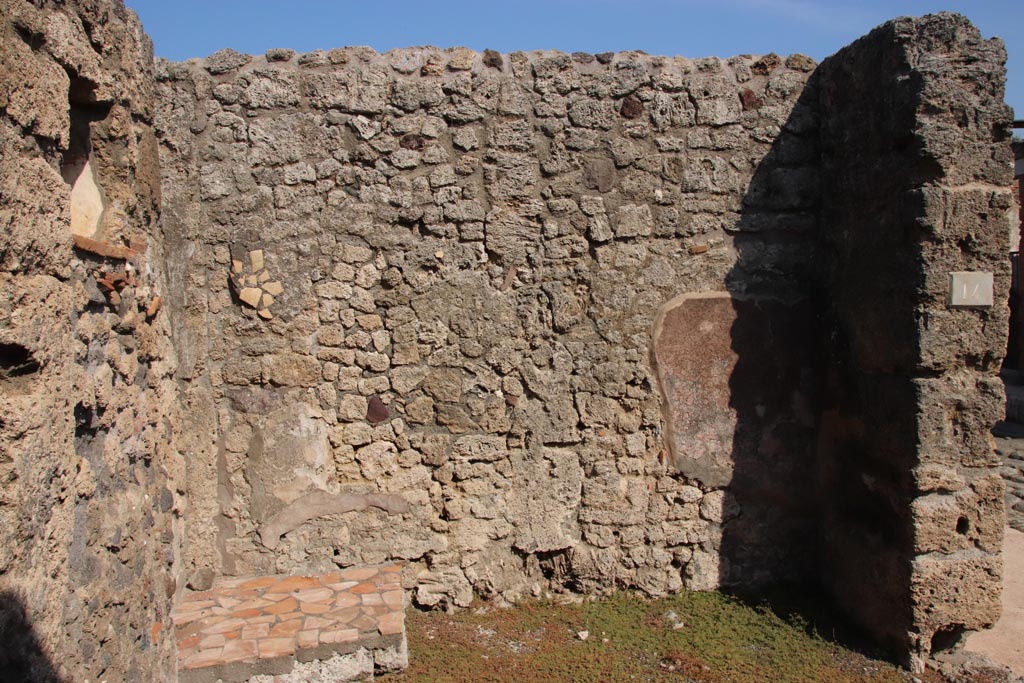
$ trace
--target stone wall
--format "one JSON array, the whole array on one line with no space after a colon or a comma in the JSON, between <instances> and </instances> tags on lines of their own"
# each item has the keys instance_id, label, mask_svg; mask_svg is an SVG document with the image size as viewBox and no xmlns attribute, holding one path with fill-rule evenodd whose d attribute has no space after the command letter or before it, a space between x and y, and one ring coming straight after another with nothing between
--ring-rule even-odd
<instances>
[{"instance_id":1,"label":"stone wall","mask_svg":"<svg viewBox=\"0 0 1024 683\"><path fill-rule=\"evenodd\" d=\"M170 680L174 672L166 613L176 591L206 588L215 576L294 572L405 560L404 583L419 606L465 607L476 595L506 601L554 590L594 593L631 586L648 593L821 580L854 617L911 665L997 617L1003 488L988 432L1003 399L996 373L1005 347L1010 153L1001 48L954 14L890 22L820 66L800 55L694 59L618 54L499 53L417 48L380 54L363 47L302 54L278 48L256 58L226 50L202 60L154 65L138 21L115 0L69 3L4 0L0 57L0 257L5 285L0 301L0 522L15 533L0 544L0 625L26 618L38 634L39 651L4 666L37 667L36 678ZM950 307L950 272L993 273L995 306Z\"/></svg>"},{"instance_id":2,"label":"stone wall","mask_svg":"<svg viewBox=\"0 0 1024 683\"><path fill-rule=\"evenodd\" d=\"M963 632L989 626L999 617L1004 490L990 431L1003 414L1004 392L998 374L1007 339L1009 275L1007 213L1012 204L1012 162L1009 108L1003 103L1004 50L1000 40L984 40L966 20L949 14L890 22L827 60L816 74L821 89L824 192L821 231L829 347L819 455L824 520L822 577L843 605L878 638L919 666L932 651L951 646ZM994 306L950 306L951 273L966 271L994 273Z\"/></svg>"},{"instance_id":3,"label":"stone wall","mask_svg":"<svg viewBox=\"0 0 1024 683\"><path fill-rule=\"evenodd\" d=\"M198 588L213 574L317 569L402 558L418 605L467 605L474 594L505 599L552 590L599 591L628 585L649 592L820 578L849 610L911 664L996 618L1003 496L988 433L1003 395L995 374L1005 348L1009 163L1008 112L1001 102L1003 49L954 14L891 22L815 69L802 55L693 60L626 53L600 55L413 49L379 55L364 47L303 54L277 49L257 58L224 50L204 60L159 66L166 230L177 278L174 326L187 411L192 415L187 570ZM947 306L952 271L994 272L995 306L958 309Z\"/></svg>"},{"instance_id":4,"label":"stone wall","mask_svg":"<svg viewBox=\"0 0 1024 683\"><path fill-rule=\"evenodd\" d=\"M169 613L175 583L170 568L175 559L176 491L180 460L173 448L176 421L173 363L165 311L159 307L163 288L162 245L156 228L160 193L157 143L152 131L153 91L150 43L135 17L118 2L102 0L85 3L0 1L0 390L0 628L4 633L0 670L13 680L172 680L174 668Z\"/></svg>"},{"instance_id":5,"label":"stone wall","mask_svg":"<svg viewBox=\"0 0 1024 683\"><path fill-rule=\"evenodd\" d=\"M661 307L679 294L716 291L746 297L796 297L811 257L816 219L817 134L814 107L801 99L813 62L799 55L694 60L622 54L511 53L408 48L380 55L365 47L298 55L280 49L255 57L224 51L204 60L159 64L159 127L164 179L164 223L176 286L175 331L186 412L191 416L187 563L196 587L213 573L289 571L403 559L417 605L467 605L475 594L508 599L552 589L599 591L630 585L655 595L678 589L804 575L813 538L800 523L786 530L787 543L758 513L772 496L760 491L740 527L768 562L719 563L723 521L739 515L744 499L725 493L730 477L703 481L685 466L693 455L666 444L660 384L652 365L652 332ZM751 413L741 438L754 449L763 430L784 470L808 452L807 428L786 404L761 422ZM375 507L353 512L316 492L395 494L411 506L407 513ZM729 347L728 317L712 333ZM726 413L725 427L736 428L735 411Z\"/></svg>"}]
</instances>

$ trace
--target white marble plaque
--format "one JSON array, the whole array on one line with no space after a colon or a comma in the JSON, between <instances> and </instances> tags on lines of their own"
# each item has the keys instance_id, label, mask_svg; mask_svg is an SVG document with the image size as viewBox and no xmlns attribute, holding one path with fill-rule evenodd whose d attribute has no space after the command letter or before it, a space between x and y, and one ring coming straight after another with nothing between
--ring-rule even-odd
<instances>
[{"instance_id":1,"label":"white marble plaque","mask_svg":"<svg viewBox=\"0 0 1024 683\"><path fill-rule=\"evenodd\" d=\"M993 291L993 274L988 272L950 272L950 279L949 306L955 308L990 307L994 304Z\"/></svg>"}]
</instances>

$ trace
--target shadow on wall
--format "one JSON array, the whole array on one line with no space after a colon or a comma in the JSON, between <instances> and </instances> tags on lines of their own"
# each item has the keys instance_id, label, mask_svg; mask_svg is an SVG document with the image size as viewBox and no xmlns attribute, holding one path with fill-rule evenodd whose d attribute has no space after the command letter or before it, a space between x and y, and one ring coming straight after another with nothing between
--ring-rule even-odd
<instances>
[{"instance_id":1,"label":"shadow on wall","mask_svg":"<svg viewBox=\"0 0 1024 683\"><path fill-rule=\"evenodd\" d=\"M54 666L45 653L29 617L27 608L22 597L12 590L0 590L0 683L60 683L64 680L58 675Z\"/></svg>"},{"instance_id":2,"label":"shadow on wall","mask_svg":"<svg viewBox=\"0 0 1024 683\"><path fill-rule=\"evenodd\" d=\"M883 436L871 434L872 426L889 420L905 433L915 418L895 414L900 405L915 405L903 395L908 383L896 377L884 386L866 385L842 345L851 332L840 327L845 309L868 311L858 320L871 329L856 332L883 342L902 334L886 316L904 310L879 299L856 301L859 279L879 273L899 281L905 270L888 255L859 261L873 265L851 274L843 236L824 224L825 177L819 75L815 71L746 190L734 237L737 259L726 279L726 291L683 295L665 305L656 326L656 363L665 401L666 433L678 471L712 491L704 496L699 514L711 528L711 541L695 552L687 571L687 587L700 590L723 588L763 600L786 594L771 587L792 583L840 606L862 624L892 623L894 633L909 624L908 530L911 526L905 500L871 484L900 478L892 471L878 471L879 466L910 471L911 465L890 455L914 451L887 448ZM895 236L906 217L881 200L856 214L869 224L888 226ZM906 642L886 633L877 639L897 653L906 650ZM911 285L900 281L894 291L906 291ZM824 604L809 607L820 617Z\"/></svg>"},{"instance_id":3,"label":"shadow on wall","mask_svg":"<svg viewBox=\"0 0 1024 683\"><path fill-rule=\"evenodd\" d=\"M687 569L687 588L699 590L730 588L755 589L777 583L817 581L819 528L815 461L819 372L818 301L812 300L819 203L819 137L815 80L813 74L779 135L755 171L744 197L733 240L738 259L726 278L726 291L682 294L661 309L655 329L655 359L664 401L666 433L676 470L710 490L701 503L700 516L710 527L710 541L696 551ZM743 101L746 108L761 106L753 92Z\"/></svg>"},{"instance_id":4,"label":"shadow on wall","mask_svg":"<svg viewBox=\"0 0 1024 683\"><path fill-rule=\"evenodd\" d=\"M759 164L746 191L734 242L737 252L736 264L726 278L728 308L720 313L731 317L729 339L732 367L728 379L728 407L734 416L730 454L731 474L720 517L719 578L720 586L754 588L789 582L814 583L818 578L820 519L815 453L820 401L821 342L816 264L816 248L820 199L820 163L817 77L813 73L772 147Z\"/></svg>"}]
</instances>

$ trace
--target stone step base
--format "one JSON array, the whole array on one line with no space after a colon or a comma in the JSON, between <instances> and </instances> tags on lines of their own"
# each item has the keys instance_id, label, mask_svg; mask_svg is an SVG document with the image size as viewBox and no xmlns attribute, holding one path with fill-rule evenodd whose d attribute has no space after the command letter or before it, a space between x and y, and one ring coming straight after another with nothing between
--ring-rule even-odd
<instances>
[{"instance_id":1,"label":"stone step base","mask_svg":"<svg viewBox=\"0 0 1024 683\"><path fill-rule=\"evenodd\" d=\"M317 576L268 576L218 579L209 591L187 593L172 612L178 648L178 675L180 683L237 683L342 681L371 679L375 672L402 670L407 664L407 648L404 624L404 593L401 586L399 565L341 570Z\"/></svg>"}]
</instances>

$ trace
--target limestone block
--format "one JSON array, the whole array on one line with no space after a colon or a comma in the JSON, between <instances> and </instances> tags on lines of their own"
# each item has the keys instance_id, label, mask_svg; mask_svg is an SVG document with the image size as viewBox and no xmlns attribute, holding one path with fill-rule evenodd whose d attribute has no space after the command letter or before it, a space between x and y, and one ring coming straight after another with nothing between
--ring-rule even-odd
<instances>
[{"instance_id":1,"label":"limestone block","mask_svg":"<svg viewBox=\"0 0 1024 683\"><path fill-rule=\"evenodd\" d=\"M1002 562L999 556L977 551L967 551L951 556L931 554L916 558L913 562L912 584L910 590L915 623L919 624L924 634L946 628L957 626L973 630L985 628L996 622L1001 612L999 596L1002 577Z\"/></svg>"},{"instance_id":2,"label":"limestone block","mask_svg":"<svg viewBox=\"0 0 1024 683\"><path fill-rule=\"evenodd\" d=\"M614 230L616 238L636 237L650 235L652 231L654 223L650 209L647 205L624 205L618 208L615 218L615 225Z\"/></svg>"},{"instance_id":3,"label":"limestone block","mask_svg":"<svg viewBox=\"0 0 1024 683\"><path fill-rule=\"evenodd\" d=\"M491 462L502 459L508 456L508 451L505 437L498 435L468 435L456 439L453 445L453 450L456 455L470 462Z\"/></svg>"},{"instance_id":4,"label":"limestone block","mask_svg":"<svg viewBox=\"0 0 1024 683\"><path fill-rule=\"evenodd\" d=\"M218 75L230 72L236 70L252 61L252 55L243 54L229 48L215 52L204 60L204 68L212 74Z\"/></svg>"},{"instance_id":5,"label":"limestone block","mask_svg":"<svg viewBox=\"0 0 1024 683\"><path fill-rule=\"evenodd\" d=\"M291 386L312 387L318 385L321 372L319 363L315 357L293 353L279 353L263 357L263 378L269 383L280 386Z\"/></svg>"},{"instance_id":6,"label":"limestone block","mask_svg":"<svg viewBox=\"0 0 1024 683\"><path fill-rule=\"evenodd\" d=\"M579 528L576 522L578 509L581 504L583 470L576 453L568 449L545 448L537 452L518 451L513 458L513 471L517 474L511 504L504 514L515 523L516 534L513 543L518 550L530 553L560 550L573 546L579 541ZM456 451L460 447L457 440Z\"/></svg>"}]
</instances>

